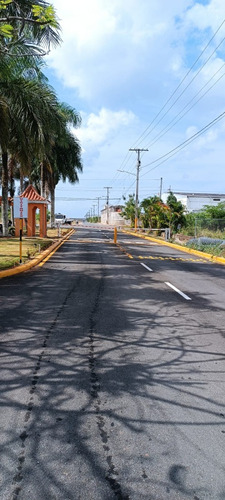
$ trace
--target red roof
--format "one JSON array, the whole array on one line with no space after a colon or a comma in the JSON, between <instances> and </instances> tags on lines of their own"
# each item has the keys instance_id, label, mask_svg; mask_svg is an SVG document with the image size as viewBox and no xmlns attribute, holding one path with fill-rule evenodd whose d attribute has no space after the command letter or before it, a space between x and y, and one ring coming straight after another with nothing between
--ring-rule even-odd
<instances>
[{"instance_id":1,"label":"red roof","mask_svg":"<svg viewBox=\"0 0 225 500\"><path fill-rule=\"evenodd\" d=\"M39 194L32 185L29 185L21 195L21 197L29 198L27 199L30 201L38 202L43 201L41 202L46 201L44 202L48 203L48 200L40 195Z\"/></svg>"}]
</instances>

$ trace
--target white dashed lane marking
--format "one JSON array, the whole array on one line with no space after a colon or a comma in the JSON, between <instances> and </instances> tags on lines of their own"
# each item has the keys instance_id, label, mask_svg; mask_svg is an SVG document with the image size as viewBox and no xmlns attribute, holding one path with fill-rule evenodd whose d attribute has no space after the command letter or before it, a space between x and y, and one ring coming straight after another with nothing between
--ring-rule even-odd
<instances>
[{"instance_id":1,"label":"white dashed lane marking","mask_svg":"<svg viewBox=\"0 0 225 500\"><path fill-rule=\"evenodd\" d=\"M177 288L175 286L168 282L165 282L165 284L171 288L184 298L186 300L192 300L192 299Z\"/></svg>"},{"instance_id":2,"label":"white dashed lane marking","mask_svg":"<svg viewBox=\"0 0 225 500\"><path fill-rule=\"evenodd\" d=\"M149 267L143 263L139 263L144 267L149 271L152 272L154 271Z\"/></svg>"}]
</instances>

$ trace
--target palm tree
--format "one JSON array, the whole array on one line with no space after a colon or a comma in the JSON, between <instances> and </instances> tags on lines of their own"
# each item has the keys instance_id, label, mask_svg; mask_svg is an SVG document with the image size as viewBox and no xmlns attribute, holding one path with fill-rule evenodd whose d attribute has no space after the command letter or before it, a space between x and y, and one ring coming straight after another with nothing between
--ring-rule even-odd
<instances>
[{"instance_id":1,"label":"palm tree","mask_svg":"<svg viewBox=\"0 0 225 500\"><path fill-rule=\"evenodd\" d=\"M55 187L61 179L64 183L67 179L72 184L79 182L78 171L82 172L81 149L80 145L76 137L69 131L65 129L64 138L62 142L57 142L54 147L52 152L53 162L53 170L52 174L49 179L48 183L51 197L51 224L54 225L55 203Z\"/></svg>"},{"instance_id":2,"label":"palm tree","mask_svg":"<svg viewBox=\"0 0 225 500\"><path fill-rule=\"evenodd\" d=\"M155 228L159 228L165 225L167 222L168 207L166 206L158 196L154 196L147 198L143 199L140 206L143 211L142 215L142 219L144 227Z\"/></svg>"},{"instance_id":3,"label":"palm tree","mask_svg":"<svg viewBox=\"0 0 225 500\"><path fill-rule=\"evenodd\" d=\"M0 108L0 113L4 118L0 130L0 146L2 157L2 204L3 226L3 234L7 236L8 216L8 157L9 153L13 154L20 163L22 168L31 164L32 156L36 154L44 154L45 144L48 139L48 128L51 129L53 120L56 119L56 114L58 103L55 93L48 85L36 81L31 81L20 78L14 81L8 81L0 82L0 96L2 96Z\"/></svg>"},{"instance_id":4,"label":"palm tree","mask_svg":"<svg viewBox=\"0 0 225 500\"><path fill-rule=\"evenodd\" d=\"M73 183L78 181L77 171L82 170L81 157L81 149L78 141L68 129L70 125L77 127L80 123L80 115L68 105L59 104L53 90L49 87L40 67L40 56L48 52L51 44L58 44L60 40L59 33L60 29L53 6L42 0L0 0L0 52L0 147L2 159L2 196L3 234L7 236L8 226L8 161L10 153L10 165L20 164L21 181L24 175L31 176L32 165L34 161L41 166L41 185L42 191L48 183L52 199L52 213L54 221L54 193L55 187L59 180L68 180Z\"/></svg>"},{"instance_id":5,"label":"palm tree","mask_svg":"<svg viewBox=\"0 0 225 500\"><path fill-rule=\"evenodd\" d=\"M60 41L59 33L60 29L54 9L51 4L42 0L0 0L0 6L0 141L0 145L2 160L2 204L3 234L7 236L8 230L8 156L9 152L17 155L18 160L23 164L28 163L31 156L31 146L34 151L42 145L43 146L45 137L43 125L46 118L48 123L50 119L49 109L56 107L56 97L47 85L41 85L37 78L38 74L38 60L49 51L51 45L57 45ZM25 73L29 70L34 72L36 81L28 81Z\"/></svg>"}]
</instances>

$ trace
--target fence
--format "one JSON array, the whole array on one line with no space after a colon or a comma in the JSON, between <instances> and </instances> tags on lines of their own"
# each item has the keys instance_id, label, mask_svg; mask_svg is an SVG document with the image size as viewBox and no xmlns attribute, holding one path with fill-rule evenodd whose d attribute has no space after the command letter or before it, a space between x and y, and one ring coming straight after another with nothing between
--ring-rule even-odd
<instances>
[{"instance_id":1,"label":"fence","mask_svg":"<svg viewBox=\"0 0 225 500\"><path fill-rule=\"evenodd\" d=\"M136 232L147 233L148 235L152 235L150 234L155 231L155 232L159 233L164 232L165 234L165 241L169 241L171 236L171 232L170 228L155 228L151 229L147 228L148 229L142 228L137 228L136 230L133 228L129 228L129 231ZM121 229L125 229L127 228L121 227Z\"/></svg>"},{"instance_id":2,"label":"fence","mask_svg":"<svg viewBox=\"0 0 225 500\"><path fill-rule=\"evenodd\" d=\"M202 219L196 218L195 220L194 231L194 235L195 237L206 236L213 236L216 234L225 238L225 219Z\"/></svg>"}]
</instances>

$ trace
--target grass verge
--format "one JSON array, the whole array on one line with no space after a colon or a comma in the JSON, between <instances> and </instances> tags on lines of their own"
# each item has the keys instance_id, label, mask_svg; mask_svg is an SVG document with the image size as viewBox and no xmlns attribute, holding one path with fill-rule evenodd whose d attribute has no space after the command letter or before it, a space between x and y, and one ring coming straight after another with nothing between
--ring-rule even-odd
<instances>
[{"instance_id":1,"label":"grass verge","mask_svg":"<svg viewBox=\"0 0 225 500\"><path fill-rule=\"evenodd\" d=\"M23 263L27 262L34 257L37 257L39 253L46 249L59 239L58 230L56 229L48 229L48 235L46 238L34 237L23 237L22 244L22 261ZM19 255L20 249L20 245L19 238L11 237L7 238L0 238L0 271L8 269L19 265L20 258ZM61 229L61 237L68 233L71 229Z\"/></svg>"}]
</instances>

